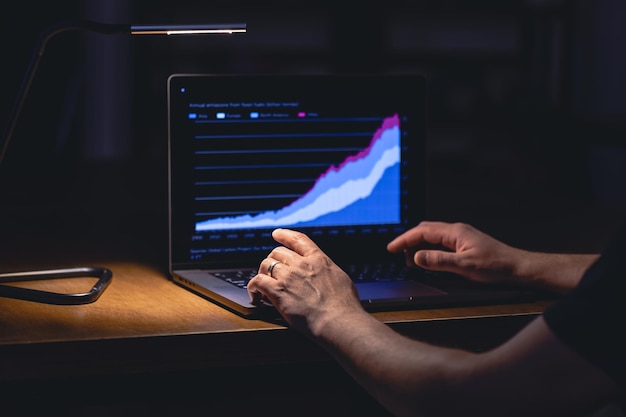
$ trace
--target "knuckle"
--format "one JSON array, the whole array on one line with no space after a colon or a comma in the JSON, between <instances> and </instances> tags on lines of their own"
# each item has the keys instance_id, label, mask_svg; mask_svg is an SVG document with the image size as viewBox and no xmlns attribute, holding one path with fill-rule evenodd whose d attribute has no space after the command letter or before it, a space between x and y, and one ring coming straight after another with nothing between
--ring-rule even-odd
<instances>
[{"instance_id":1,"label":"knuckle","mask_svg":"<svg viewBox=\"0 0 626 417\"><path fill-rule=\"evenodd\" d=\"M442 253L436 253L433 260L433 263L441 267L449 265L449 258L446 254Z\"/></svg>"},{"instance_id":2,"label":"knuckle","mask_svg":"<svg viewBox=\"0 0 626 417\"><path fill-rule=\"evenodd\" d=\"M456 222L452 224L452 227L460 232L462 232L470 229L471 227L471 226L463 222Z\"/></svg>"}]
</instances>

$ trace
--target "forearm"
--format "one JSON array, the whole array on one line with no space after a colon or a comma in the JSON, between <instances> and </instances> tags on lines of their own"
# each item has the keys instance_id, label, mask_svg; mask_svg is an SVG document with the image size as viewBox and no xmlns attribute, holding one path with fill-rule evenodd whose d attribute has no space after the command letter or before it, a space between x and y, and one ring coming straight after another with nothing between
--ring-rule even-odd
<instances>
[{"instance_id":1,"label":"forearm","mask_svg":"<svg viewBox=\"0 0 626 417\"><path fill-rule=\"evenodd\" d=\"M600 255L594 254L559 254L523 251L523 255L518 259L520 259L514 273L520 284L557 293L564 293L576 287L585 272Z\"/></svg>"},{"instance_id":2,"label":"forearm","mask_svg":"<svg viewBox=\"0 0 626 417\"><path fill-rule=\"evenodd\" d=\"M356 312L351 316L325 324L317 329L314 339L332 355L356 381L384 406L396 415L421 415L452 416L461 415L462 411L454 408L459 404L453 404L446 400L449 395L453 395L451 381L458 380L463 368L458 364L465 363L475 357L473 353L438 347L410 339L399 334L386 325L367 313Z\"/></svg>"},{"instance_id":3,"label":"forearm","mask_svg":"<svg viewBox=\"0 0 626 417\"><path fill-rule=\"evenodd\" d=\"M619 396L620 390L609 377L570 349L554 336L541 318L537 319L507 342L487 352L477 353L431 345L404 337L368 314L355 313L344 319L333 321L317 328L313 338L323 347L376 399L396 416L442 417L467 415L519 417L524 416L587 415L596 408ZM586 392L583 396L568 395L577 392Z\"/></svg>"}]
</instances>

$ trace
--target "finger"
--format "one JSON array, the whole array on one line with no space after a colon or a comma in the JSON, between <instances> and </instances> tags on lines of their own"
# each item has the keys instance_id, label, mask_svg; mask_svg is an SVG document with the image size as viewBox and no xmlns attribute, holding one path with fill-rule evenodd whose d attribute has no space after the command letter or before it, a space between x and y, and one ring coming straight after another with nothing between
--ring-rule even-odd
<instances>
[{"instance_id":1,"label":"finger","mask_svg":"<svg viewBox=\"0 0 626 417\"><path fill-rule=\"evenodd\" d=\"M288 248L284 246L277 246L272 250L268 256L268 258L272 259L277 260L285 264L290 264L290 262L295 256L299 256L295 252Z\"/></svg>"},{"instance_id":2,"label":"finger","mask_svg":"<svg viewBox=\"0 0 626 417\"><path fill-rule=\"evenodd\" d=\"M457 272L461 269L459 262L459 257L456 253L436 250L420 250L415 253L414 258L415 264L423 268L436 271Z\"/></svg>"},{"instance_id":3,"label":"finger","mask_svg":"<svg viewBox=\"0 0 626 417\"><path fill-rule=\"evenodd\" d=\"M390 252L395 253L425 244L437 245L441 245L454 250L456 243L456 236L453 224L442 222L430 222L424 221L417 226L398 236L387 245L387 248Z\"/></svg>"},{"instance_id":4,"label":"finger","mask_svg":"<svg viewBox=\"0 0 626 417\"><path fill-rule=\"evenodd\" d=\"M268 294L272 293L273 284L275 286L276 280L269 276L264 274L258 274L249 281L247 286L247 290L250 297L251 303L256 305L261 303L262 300L269 300Z\"/></svg>"},{"instance_id":5,"label":"finger","mask_svg":"<svg viewBox=\"0 0 626 417\"><path fill-rule=\"evenodd\" d=\"M252 293L249 289L248 293L250 297L250 303L254 305L258 305L256 306L263 304L263 301L268 299L260 292L258 291L252 291Z\"/></svg>"},{"instance_id":6,"label":"finger","mask_svg":"<svg viewBox=\"0 0 626 417\"><path fill-rule=\"evenodd\" d=\"M273 268L275 268L277 264L281 262L273 256L272 257L271 255L266 258L262 260L258 271L259 274L263 273L264 274L270 276L272 276Z\"/></svg>"},{"instance_id":7,"label":"finger","mask_svg":"<svg viewBox=\"0 0 626 417\"><path fill-rule=\"evenodd\" d=\"M283 263L279 261L274 261L269 265L268 269L267 274L268 275L275 279L277 278L278 269L280 269L279 266L283 265Z\"/></svg>"},{"instance_id":8,"label":"finger","mask_svg":"<svg viewBox=\"0 0 626 417\"><path fill-rule=\"evenodd\" d=\"M274 230L272 233L272 237L278 242L302 256L307 256L321 249L306 235L303 233L288 229L279 228Z\"/></svg>"}]
</instances>

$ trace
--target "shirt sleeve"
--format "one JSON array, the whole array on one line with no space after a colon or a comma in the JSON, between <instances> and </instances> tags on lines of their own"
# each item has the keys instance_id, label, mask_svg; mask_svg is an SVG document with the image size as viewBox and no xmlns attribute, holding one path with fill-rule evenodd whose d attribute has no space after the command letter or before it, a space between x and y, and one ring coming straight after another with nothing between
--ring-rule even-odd
<instances>
[{"instance_id":1,"label":"shirt sleeve","mask_svg":"<svg viewBox=\"0 0 626 417\"><path fill-rule=\"evenodd\" d=\"M622 230L602 253L600 258L588 269L575 289L548 307L544 313L544 317L549 327L564 343L608 374L617 384L626 389L626 304L626 230Z\"/></svg>"}]
</instances>

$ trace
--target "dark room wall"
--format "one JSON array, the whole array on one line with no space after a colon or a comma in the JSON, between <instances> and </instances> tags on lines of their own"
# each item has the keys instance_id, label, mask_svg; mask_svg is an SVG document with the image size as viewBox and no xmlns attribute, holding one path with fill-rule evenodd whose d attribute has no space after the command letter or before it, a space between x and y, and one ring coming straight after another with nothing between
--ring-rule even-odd
<instances>
[{"instance_id":1,"label":"dark room wall","mask_svg":"<svg viewBox=\"0 0 626 417\"><path fill-rule=\"evenodd\" d=\"M2 122L8 111L37 33L50 22L85 17L106 22L183 23L243 21L248 24L248 34L228 37L106 39L75 34L59 36L47 50L3 166L2 184L15 184L18 178L32 188L77 164L107 161L130 161L162 175L166 152L165 79L173 72L284 73L313 72L422 72L429 78L429 156L432 194L457 193L459 199L469 197L464 193L502 195L503 204L514 203L528 195L545 193L581 201L621 203L626 199L621 182L624 178L625 74L625 6L622 0L522 1L403 1L347 2L315 1L140 1L77 0L56 4L37 2L1 14L4 26L13 32L1 41L6 74L2 81Z\"/></svg>"}]
</instances>

